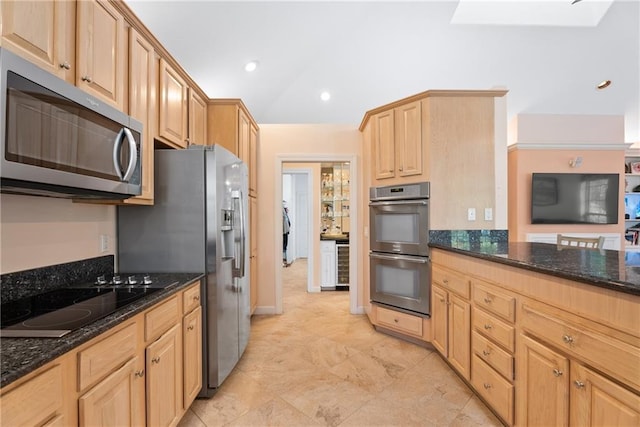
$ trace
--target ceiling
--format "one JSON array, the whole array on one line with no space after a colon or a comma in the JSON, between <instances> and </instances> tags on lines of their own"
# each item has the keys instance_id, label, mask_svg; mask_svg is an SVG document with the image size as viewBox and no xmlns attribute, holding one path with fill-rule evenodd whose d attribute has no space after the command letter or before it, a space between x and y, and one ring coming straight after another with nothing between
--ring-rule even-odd
<instances>
[{"instance_id":1,"label":"ceiling","mask_svg":"<svg viewBox=\"0 0 640 427\"><path fill-rule=\"evenodd\" d=\"M212 98L242 98L258 123L329 123L358 125L366 111L401 98L430 89L508 89L507 102L508 120L520 113L546 114L590 114L625 115L626 142L640 142L640 3L636 0L583 0L571 5L572 0L516 0L368 1L180 1L126 0L127 4L208 95ZM251 60L258 60L258 68L252 73L244 72L244 64ZM605 91L594 87L605 78L613 82ZM320 93L326 90L332 95L328 101L321 101Z\"/></svg>"}]
</instances>

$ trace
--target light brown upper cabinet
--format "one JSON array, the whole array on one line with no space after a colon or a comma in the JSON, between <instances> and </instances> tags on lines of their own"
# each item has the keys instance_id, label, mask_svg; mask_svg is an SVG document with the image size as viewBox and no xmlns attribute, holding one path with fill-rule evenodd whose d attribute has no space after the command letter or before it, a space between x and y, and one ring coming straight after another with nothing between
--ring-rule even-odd
<instances>
[{"instance_id":1,"label":"light brown upper cabinet","mask_svg":"<svg viewBox=\"0 0 640 427\"><path fill-rule=\"evenodd\" d=\"M75 1L39 0L32 1L22 0L3 0L0 4L2 36L2 46L23 57L62 79L75 85L75 65L76 5Z\"/></svg>"},{"instance_id":2,"label":"light brown upper cabinet","mask_svg":"<svg viewBox=\"0 0 640 427\"><path fill-rule=\"evenodd\" d=\"M372 143L373 163L373 179L380 180L395 177L395 158L394 135L394 114L392 109L378 114L372 117L372 124L373 128L372 135L373 139Z\"/></svg>"},{"instance_id":3,"label":"light brown upper cabinet","mask_svg":"<svg viewBox=\"0 0 640 427\"><path fill-rule=\"evenodd\" d=\"M164 142L175 148L186 148L188 144L188 88L186 82L174 68L163 58L160 59L160 75L159 82L160 86L159 113L159 125L158 138Z\"/></svg>"},{"instance_id":4,"label":"light brown upper cabinet","mask_svg":"<svg viewBox=\"0 0 640 427\"><path fill-rule=\"evenodd\" d=\"M248 166L249 174L249 195L257 198L257 152L259 140L259 128L240 99L214 99L208 101L207 118L207 145L219 144L238 156Z\"/></svg>"},{"instance_id":5,"label":"light brown upper cabinet","mask_svg":"<svg viewBox=\"0 0 640 427\"><path fill-rule=\"evenodd\" d=\"M189 139L189 144L202 145L206 145L206 116L207 106L205 102L192 87L189 90L189 109L188 113L189 117L189 127L188 131Z\"/></svg>"},{"instance_id":6,"label":"light brown upper cabinet","mask_svg":"<svg viewBox=\"0 0 640 427\"><path fill-rule=\"evenodd\" d=\"M154 133L152 129L156 129L157 113L157 90L158 60L153 46L138 32L133 28L129 28L129 114L143 124L144 128L142 136L142 195L124 200L124 204L153 204L154 198L154 188L153 184L154 170Z\"/></svg>"},{"instance_id":7,"label":"light brown upper cabinet","mask_svg":"<svg viewBox=\"0 0 640 427\"><path fill-rule=\"evenodd\" d=\"M111 104L122 111L126 112L125 97L127 51L125 24L125 19L109 2L102 0L85 0L77 2L77 57L76 86Z\"/></svg>"}]
</instances>

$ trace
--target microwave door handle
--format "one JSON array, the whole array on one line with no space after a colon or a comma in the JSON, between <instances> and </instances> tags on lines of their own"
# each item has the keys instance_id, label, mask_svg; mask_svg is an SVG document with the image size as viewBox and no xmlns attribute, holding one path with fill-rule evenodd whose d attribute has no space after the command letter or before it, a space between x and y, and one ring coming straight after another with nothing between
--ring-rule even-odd
<instances>
[{"instance_id":1,"label":"microwave door handle","mask_svg":"<svg viewBox=\"0 0 640 427\"><path fill-rule=\"evenodd\" d=\"M405 256L399 255L389 255L370 252L370 257L380 259L393 260L400 261L404 261L423 264L428 262L428 258L414 257Z\"/></svg>"},{"instance_id":2,"label":"microwave door handle","mask_svg":"<svg viewBox=\"0 0 640 427\"><path fill-rule=\"evenodd\" d=\"M369 206L380 206L401 205L425 205L429 204L427 200L401 200L399 201L373 201L369 203Z\"/></svg>"},{"instance_id":3,"label":"microwave door handle","mask_svg":"<svg viewBox=\"0 0 640 427\"><path fill-rule=\"evenodd\" d=\"M113 163L117 174L121 181L128 182L134 173L137 162L137 150L135 138L129 129L124 126L117 135L114 142L113 155ZM126 138L129 148L130 156L126 172L123 175L120 169L119 154L120 149L123 143L123 138Z\"/></svg>"},{"instance_id":4,"label":"microwave door handle","mask_svg":"<svg viewBox=\"0 0 640 427\"><path fill-rule=\"evenodd\" d=\"M124 134L125 128L122 128L118 133L115 138L113 148L113 163L116 173L122 182L123 178L124 180L124 176L121 172L121 166L119 160L119 154L120 148L122 144L122 139Z\"/></svg>"},{"instance_id":5,"label":"microwave door handle","mask_svg":"<svg viewBox=\"0 0 640 427\"><path fill-rule=\"evenodd\" d=\"M138 154L135 139L132 133L126 126L123 130L128 142L129 146L129 154L130 152L129 163L127 169L122 180L128 182L132 177L134 172L137 165L138 158Z\"/></svg>"}]
</instances>

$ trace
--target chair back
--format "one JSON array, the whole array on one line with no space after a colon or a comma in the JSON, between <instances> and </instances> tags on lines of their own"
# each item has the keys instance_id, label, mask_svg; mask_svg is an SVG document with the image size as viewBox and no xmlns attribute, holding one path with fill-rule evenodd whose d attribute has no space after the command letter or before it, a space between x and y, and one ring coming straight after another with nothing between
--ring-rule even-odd
<instances>
[{"instance_id":1,"label":"chair back","mask_svg":"<svg viewBox=\"0 0 640 427\"><path fill-rule=\"evenodd\" d=\"M567 235L558 234L557 239L557 246L559 251L565 248L593 249L602 249L604 242L604 237L602 236L591 238L581 237L565 236Z\"/></svg>"}]
</instances>

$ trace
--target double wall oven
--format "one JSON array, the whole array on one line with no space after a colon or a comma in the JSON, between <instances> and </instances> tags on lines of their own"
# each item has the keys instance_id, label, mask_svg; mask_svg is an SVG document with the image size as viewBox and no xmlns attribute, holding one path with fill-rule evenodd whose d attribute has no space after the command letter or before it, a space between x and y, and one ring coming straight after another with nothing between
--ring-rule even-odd
<instances>
[{"instance_id":1,"label":"double wall oven","mask_svg":"<svg viewBox=\"0 0 640 427\"><path fill-rule=\"evenodd\" d=\"M424 315L430 315L430 263L428 246L429 224L429 182L393 186L377 187L370 188L370 293L372 302L397 308Z\"/></svg>"}]
</instances>

